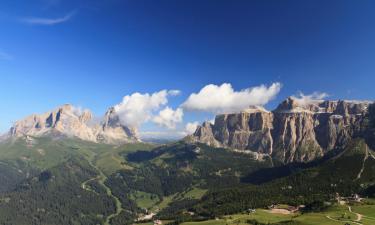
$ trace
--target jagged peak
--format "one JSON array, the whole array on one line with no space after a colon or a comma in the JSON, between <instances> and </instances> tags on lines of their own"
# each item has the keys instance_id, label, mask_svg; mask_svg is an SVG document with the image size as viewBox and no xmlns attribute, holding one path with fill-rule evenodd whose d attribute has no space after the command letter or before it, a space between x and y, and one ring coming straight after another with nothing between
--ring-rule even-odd
<instances>
[{"instance_id":1,"label":"jagged peak","mask_svg":"<svg viewBox=\"0 0 375 225\"><path fill-rule=\"evenodd\" d=\"M270 112L267 110L262 106L249 106L249 107L241 111L241 112L248 113L264 112Z\"/></svg>"},{"instance_id":2,"label":"jagged peak","mask_svg":"<svg viewBox=\"0 0 375 225\"><path fill-rule=\"evenodd\" d=\"M9 131L7 136L12 137L22 137L26 135L37 136L44 136L54 134L64 137L76 137L84 140L96 142L103 142L113 144L139 141L136 130L123 125L121 123L113 107L109 108L102 121L95 120L92 113L89 110L74 106L70 104L64 104L50 111L40 114L33 114L20 120L16 121Z\"/></svg>"},{"instance_id":3,"label":"jagged peak","mask_svg":"<svg viewBox=\"0 0 375 225\"><path fill-rule=\"evenodd\" d=\"M333 100L311 99L305 99L299 98L292 96L290 96L279 104L277 108L273 111L280 113L336 113L341 115L352 114L356 114L363 113L367 108L371 101L346 100Z\"/></svg>"}]
</instances>

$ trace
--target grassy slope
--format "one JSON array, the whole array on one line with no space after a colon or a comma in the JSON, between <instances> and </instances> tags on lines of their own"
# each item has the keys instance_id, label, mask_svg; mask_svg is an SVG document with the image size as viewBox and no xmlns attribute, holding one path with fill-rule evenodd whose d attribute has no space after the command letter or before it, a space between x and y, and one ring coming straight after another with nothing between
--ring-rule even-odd
<instances>
[{"instance_id":1,"label":"grassy slope","mask_svg":"<svg viewBox=\"0 0 375 225\"><path fill-rule=\"evenodd\" d=\"M298 213L289 215L277 214L271 213L267 211L262 209L258 209L255 213L249 214L237 214L226 216L217 220L211 220L200 222L187 222L182 225L201 225L240 224L238 225L247 224L247 220L253 219L259 222L267 224L270 223L270 224L280 222L292 220L300 223L296 224L303 225L342 225L346 223L355 224L357 217L353 212L360 213L364 214L360 222L364 225L371 225L375 224L375 220L371 220L371 216L375 215L375 205L359 204L352 210L354 211L350 213L347 206L334 206L323 212L315 213L310 213L302 214ZM332 220L326 217L328 216L334 220ZM342 218L342 215L345 215L345 218Z\"/></svg>"},{"instance_id":2,"label":"grassy slope","mask_svg":"<svg viewBox=\"0 0 375 225\"><path fill-rule=\"evenodd\" d=\"M207 192L209 188L218 188L221 186L235 185L239 183L239 175L244 174L257 169L270 166L268 161L261 162L253 160L249 155L236 153L223 149L216 149L204 145L200 145L200 153L194 153L195 146L179 142L163 146L157 148L152 151L133 154L127 154L124 160L130 160L130 164L126 165L133 168L128 178L136 182L140 177L148 179L145 183L150 183L152 176L152 181L157 183L161 182L166 190L161 190L151 193L144 189L143 185L132 185L140 187L136 192L132 194L132 198L137 202L140 207L151 209L162 209L168 206L171 202L180 201L186 199L199 199ZM173 180L173 176L177 178L182 176L186 176L191 177L192 183L185 186L172 189L171 185L175 185L181 180ZM159 202L155 202L155 197L150 197L156 194L160 195L161 192L169 192L169 195L158 196L163 200ZM158 174L163 170L168 170L168 174ZM145 174L144 171L151 171L151 174ZM157 189L154 185L152 189ZM119 179L117 176L112 178ZM123 183L119 180L118 184ZM139 196L137 193L143 193Z\"/></svg>"},{"instance_id":3,"label":"grassy slope","mask_svg":"<svg viewBox=\"0 0 375 225\"><path fill-rule=\"evenodd\" d=\"M94 163L97 169L103 172L106 177L121 169L129 170L143 166L143 162L139 163L129 163L123 155L139 150L149 151L154 146L147 144L130 144L118 147L108 145L96 144L72 139L55 141L48 138L37 138L34 144L30 146L23 140L5 143L0 144L0 160L15 165L20 162L37 167L37 169L43 170L54 167L66 161L73 156L82 157ZM204 176L211 177L223 178L227 176L235 178L243 172L254 170L250 164L252 160L237 154L233 154L224 150L207 148L201 145L202 152L195 158L191 161L185 161L185 156L183 151L177 151L173 148L169 149L164 153L155 157L150 160L154 165L162 168L177 165L177 170L194 174L198 172ZM359 140L351 148L335 159L317 168L309 169L306 174L311 177L312 181L329 180L335 181L338 176L344 175L344 179L352 180L356 177L362 166L362 161L366 146L363 141ZM136 191L132 196L139 206L145 208L165 208L171 202L186 199L200 199L208 190L196 185L181 192L168 196L163 197L163 201L157 203L158 198L152 197L151 193ZM365 163L365 171L359 181L363 183L373 182L374 160L370 158ZM317 224L321 224L322 214L306 214L294 219L312 225ZM353 210L374 217L371 211L373 209L372 205L359 206L353 206ZM276 216L264 215L269 219L277 219ZM262 218L262 211L259 212L258 218ZM214 220L215 224L221 222ZM330 224L336 224L332 220ZM370 219L364 218L364 221Z\"/></svg>"},{"instance_id":4,"label":"grassy slope","mask_svg":"<svg viewBox=\"0 0 375 225\"><path fill-rule=\"evenodd\" d=\"M54 140L50 138L35 138L31 144L24 139L10 140L0 144L0 161L3 172L0 177L1 181L7 181L12 187L16 185L16 182L20 182L27 177L14 181L7 178L17 173L26 173L24 170L25 165L34 168L36 176L40 170L41 171L52 169L57 172L56 168L58 168L67 162L72 159L81 159L75 162L89 167L88 169L95 170L100 174L87 177L80 185L73 185L70 187L79 192L95 194L92 200L95 202L97 198L97 193L87 191L82 189L82 185L87 181L96 182L99 188L103 189L106 177L112 173L120 169L129 169L124 159L121 154L139 150L150 150L154 145L140 143L132 144L128 144L121 146L114 146L103 144L97 144L74 139L66 139ZM55 188L63 187L78 181L68 179ZM27 198L34 198L26 193L24 194L18 190L14 192L14 195L23 195ZM41 193L44 192L48 195L52 194L54 190L40 190ZM9 200L5 198L0 201L3 205ZM4 210L8 210L7 207L0 207L0 212L4 212ZM103 190L108 194L111 190L105 189ZM9 209L19 206L13 204ZM43 187L34 186L35 190ZM4 171L9 171L5 176ZM78 204L77 212L80 211ZM28 211L33 209L24 209ZM87 186L88 190L91 187ZM81 207L85 207L83 204Z\"/></svg>"},{"instance_id":5,"label":"grassy slope","mask_svg":"<svg viewBox=\"0 0 375 225\"><path fill-rule=\"evenodd\" d=\"M121 146L111 146L111 150L110 151L102 152L96 157L95 163L98 167L101 170L108 176L117 171L117 170L126 169L131 169L133 168L129 165L127 163L123 156L124 153L128 153L133 152L139 150L145 150L147 151L152 149L155 145L144 143L135 143L133 144L128 144Z\"/></svg>"}]
</instances>

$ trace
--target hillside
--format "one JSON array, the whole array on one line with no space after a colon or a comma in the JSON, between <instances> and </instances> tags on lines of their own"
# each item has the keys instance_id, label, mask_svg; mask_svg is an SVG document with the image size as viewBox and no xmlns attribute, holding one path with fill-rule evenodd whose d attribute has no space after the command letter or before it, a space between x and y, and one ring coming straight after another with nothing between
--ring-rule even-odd
<instances>
[{"instance_id":1,"label":"hillside","mask_svg":"<svg viewBox=\"0 0 375 225\"><path fill-rule=\"evenodd\" d=\"M121 205L116 197L112 195L111 190L104 183L108 176L115 171L128 167L119 153L151 149L153 145L139 143L122 146L115 146L84 141L77 139L56 139L48 137L36 137L31 140L27 138L18 138L1 143L0 158L2 172L0 178L1 185L0 194L0 224L31 224L59 224L109 224L110 217L114 217L119 210L127 209L133 213L137 212L138 208L135 203L131 202L127 205Z\"/></svg>"},{"instance_id":2,"label":"hillside","mask_svg":"<svg viewBox=\"0 0 375 225\"><path fill-rule=\"evenodd\" d=\"M0 142L0 168L2 172L0 178L0 224L30 224L30 219L34 225L52 224L92 224L115 225L131 224L138 219L144 223L153 218L159 218L175 223L208 220L227 215L235 215L254 208L264 209L273 204L294 206L305 205L307 209L321 208L326 202L333 204L337 196L348 196L355 195L374 197L375 190L375 154L374 150L375 112L373 105L364 108L352 103L344 111L350 113L335 125L337 133L329 133L343 142L318 157L300 161L282 161L272 153L220 146L192 141L191 136L178 142L160 145L139 142L113 145L99 142L83 140L79 137L50 134L13 136ZM233 134L238 134L239 127L259 128L266 129L270 122L274 128L276 120L268 121L263 116L271 112L259 112L260 108L255 108L244 113L227 116L227 124L236 127ZM286 118L300 118L302 129L287 129L300 132L303 137L312 137L318 126L306 127L310 119L321 121L324 116L331 118L331 113L304 114L285 114ZM298 140L306 152L313 154L316 148L296 136L285 135L282 140ZM213 126L205 123L203 127L199 127L196 133L206 132L205 128ZM252 130L249 134L262 138L264 133ZM335 104L329 110L337 110L339 103ZM293 157L301 153L298 146ZM275 130L270 130L273 143ZM106 126L116 126L107 120ZM53 131L55 127L51 126L48 131ZM262 147L266 142L260 141Z\"/></svg>"}]
</instances>

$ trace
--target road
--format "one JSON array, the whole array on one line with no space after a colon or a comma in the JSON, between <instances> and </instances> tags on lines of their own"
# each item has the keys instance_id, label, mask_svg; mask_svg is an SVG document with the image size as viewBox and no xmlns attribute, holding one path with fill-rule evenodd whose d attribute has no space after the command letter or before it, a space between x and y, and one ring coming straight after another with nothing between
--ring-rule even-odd
<instances>
[{"instance_id":1,"label":"road","mask_svg":"<svg viewBox=\"0 0 375 225\"><path fill-rule=\"evenodd\" d=\"M107 181L107 176L94 164L96 156L95 154L93 158L94 159L88 161L91 167L93 167L99 174L96 176L89 179L85 181L81 184L82 189L93 192L97 194L96 192L87 187L87 183L94 180L97 180L99 184L103 186L106 191L106 194L110 197L114 199L116 207L116 209L115 213L109 215L105 220L105 221L104 225L111 225L110 223L111 219L119 215L123 210L121 201L114 195L113 195L111 190L105 183L106 179Z\"/></svg>"},{"instance_id":2,"label":"road","mask_svg":"<svg viewBox=\"0 0 375 225\"><path fill-rule=\"evenodd\" d=\"M357 217L358 218L354 221L361 221L361 220L363 216L362 214L356 213L352 211L351 206L348 206L348 208L349 212L354 213Z\"/></svg>"}]
</instances>

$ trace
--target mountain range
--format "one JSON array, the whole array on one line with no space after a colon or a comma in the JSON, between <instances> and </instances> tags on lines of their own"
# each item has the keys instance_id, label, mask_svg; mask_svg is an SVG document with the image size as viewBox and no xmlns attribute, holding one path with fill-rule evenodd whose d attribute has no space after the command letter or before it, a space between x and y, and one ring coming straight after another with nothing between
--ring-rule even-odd
<instances>
[{"instance_id":1,"label":"mountain range","mask_svg":"<svg viewBox=\"0 0 375 225\"><path fill-rule=\"evenodd\" d=\"M97 143L120 144L139 141L136 129L121 124L118 116L116 113L114 108L112 107L106 112L104 117L101 121L95 122L92 113L87 110L82 110L69 104L66 104L49 112L38 115L34 114L16 122L10 129L6 137L14 137L16 138L25 136L36 137L46 136L63 137L74 137L79 139Z\"/></svg>"},{"instance_id":2,"label":"mountain range","mask_svg":"<svg viewBox=\"0 0 375 225\"><path fill-rule=\"evenodd\" d=\"M162 219L173 224L179 224L185 221L199 221L218 218L256 208L266 208L272 204L304 205L309 209L318 206L323 210L327 204L334 204L336 195L349 196L355 194L375 197L375 106L372 101L340 101L304 100L290 97L279 104L272 112L258 106L252 106L240 112L216 115L214 123L205 122L192 134L178 141L165 144L145 143L138 138L136 129L123 125L115 109L111 107L101 120L94 119L91 112L69 105L64 105L52 111L38 115L32 115L16 122L0 142L0 225L53 225L70 224L90 225L94 224L109 225L129 225L135 222L149 222L153 219ZM290 222L281 224L306 225L311 223ZM253 221L246 224L260 224Z\"/></svg>"},{"instance_id":3,"label":"mountain range","mask_svg":"<svg viewBox=\"0 0 375 225\"><path fill-rule=\"evenodd\" d=\"M207 144L211 146L251 151L272 156L272 158L285 163L296 162L307 162L322 157L329 152L336 149L342 149L355 137L363 135L363 129L368 108L371 103L370 101L352 101L344 100L334 101L312 100L306 102L292 97L285 99L274 111L268 111L261 107L252 107L239 113L223 114L216 116L214 123L206 122L199 126L193 135L185 139L191 142L198 142Z\"/></svg>"},{"instance_id":4,"label":"mountain range","mask_svg":"<svg viewBox=\"0 0 375 225\"><path fill-rule=\"evenodd\" d=\"M192 143L203 143L215 147L221 147L239 150L247 150L261 154L271 155L274 159L285 163L294 162L307 162L323 156L330 151L335 149L344 148L352 138L362 135L363 131L363 125L370 101L353 101L343 100L333 101L313 100L305 101L293 97L289 97L278 105L275 110L269 111L259 106L252 106L238 113L222 114L216 116L213 124L206 122L199 126L193 134L184 139ZM132 128L121 123L114 107L111 107L100 121L95 122L92 113L87 110L82 110L71 105L67 104L54 110L38 115L32 115L16 122L9 130L7 137L36 136L74 137L79 139L97 143L120 144L140 141L136 128Z\"/></svg>"}]
</instances>

